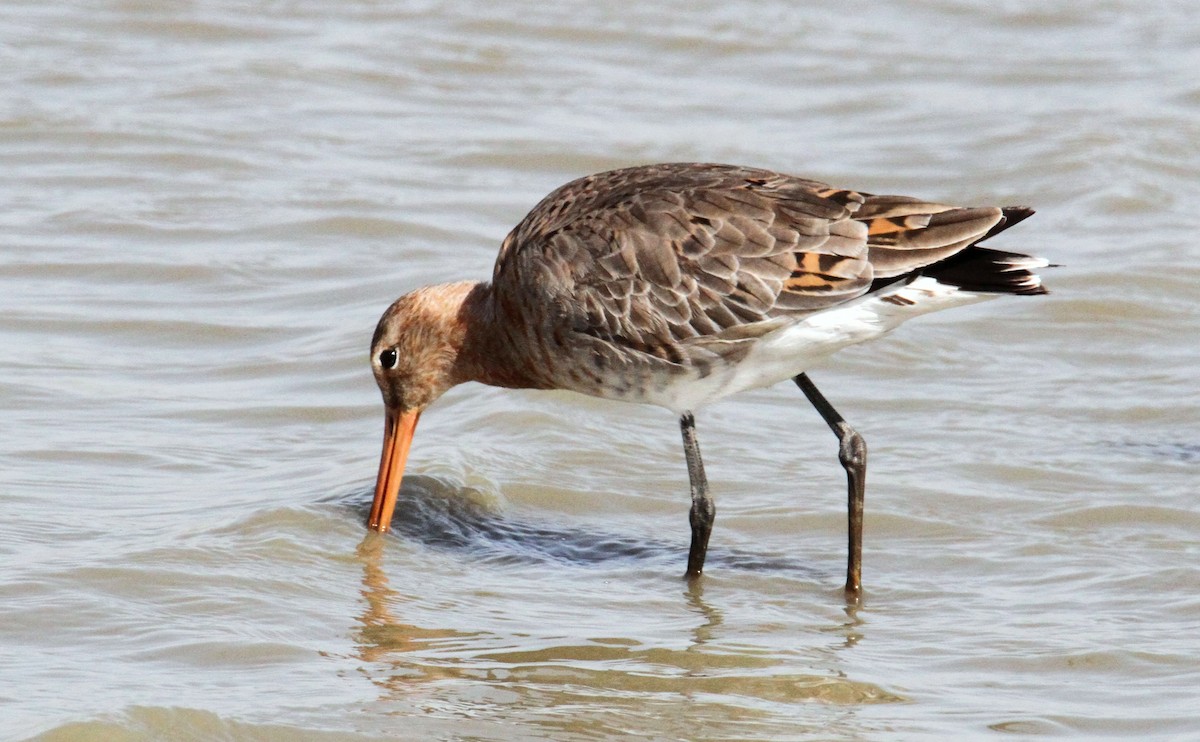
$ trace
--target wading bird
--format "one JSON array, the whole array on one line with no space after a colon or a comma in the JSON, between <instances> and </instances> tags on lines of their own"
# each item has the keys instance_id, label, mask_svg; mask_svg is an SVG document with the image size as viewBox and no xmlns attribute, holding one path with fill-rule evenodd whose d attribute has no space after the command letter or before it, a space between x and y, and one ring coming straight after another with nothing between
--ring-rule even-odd
<instances>
[{"instance_id":1,"label":"wading bird","mask_svg":"<svg viewBox=\"0 0 1200 742\"><path fill-rule=\"evenodd\" d=\"M604 398L664 406L679 416L691 489L691 541L686 574L694 578L702 572L715 512L698 446L693 411L707 403L741 391L793 379L840 440L839 459L848 479L849 544L846 595L857 599L861 580L861 539L866 463L866 443L813 385L804 371L840 348L882 336L911 317L1005 294L1045 294L1035 269L1049 265L1044 259L978 246L983 241L1034 213L1027 207L956 207L903 196L873 195L766 170L725 165L684 163L634 167L596 174L570 182L547 195L504 239L490 282L461 282L422 287L396 300L380 319L371 344L371 363L386 406L385 440L368 527L383 532L389 527L418 417L450 387L469 381L520 389L563 389Z\"/></svg>"}]
</instances>

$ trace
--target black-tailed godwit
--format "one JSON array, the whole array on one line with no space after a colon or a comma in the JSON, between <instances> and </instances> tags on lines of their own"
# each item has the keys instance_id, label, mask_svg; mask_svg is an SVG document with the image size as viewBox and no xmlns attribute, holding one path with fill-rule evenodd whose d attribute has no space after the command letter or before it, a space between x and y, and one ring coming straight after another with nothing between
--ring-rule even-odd
<instances>
[{"instance_id":1,"label":"black-tailed godwit","mask_svg":"<svg viewBox=\"0 0 1200 742\"><path fill-rule=\"evenodd\" d=\"M840 462L848 478L849 546L846 595L856 599L861 587L861 540L866 464L866 443L821 394L804 371L842 347L880 337L911 317L1004 294L1045 294L1035 269L1049 264L1040 258L982 247L977 244L1034 213L1027 207L956 207L903 196L873 195L766 170L723 165L682 163L635 167L596 174L567 183L544 198L504 239L490 283L470 281L423 287L396 300L383 315L372 338L371 363L387 409L384 442L369 528L388 530L417 421L422 412L451 387L470 380L508 388L564 389L598 397L663 406L679 416L691 489L691 543L686 574L694 578L702 572L715 512L697 442L693 410L730 394L793 379L838 437Z\"/></svg>"}]
</instances>

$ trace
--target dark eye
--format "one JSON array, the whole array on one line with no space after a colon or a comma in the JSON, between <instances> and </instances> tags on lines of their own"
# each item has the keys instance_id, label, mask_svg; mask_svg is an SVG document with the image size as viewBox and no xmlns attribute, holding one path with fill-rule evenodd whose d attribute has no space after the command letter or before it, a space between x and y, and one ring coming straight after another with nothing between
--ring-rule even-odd
<instances>
[{"instance_id":1,"label":"dark eye","mask_svg":"<svg viewBox=\"0 0 1200 742\"><path fill-rule=\"evenodd\" d=\"M385 369L390 369L394 367L398 359L398 355L396 349L387 349L380 353L379 357L380 365Z\"/></svg>"}]
</instances>

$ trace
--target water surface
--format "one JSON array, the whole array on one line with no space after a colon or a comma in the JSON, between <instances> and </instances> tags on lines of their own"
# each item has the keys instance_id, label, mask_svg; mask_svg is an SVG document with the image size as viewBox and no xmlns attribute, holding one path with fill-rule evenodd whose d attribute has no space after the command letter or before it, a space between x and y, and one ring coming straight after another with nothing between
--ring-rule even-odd
<instances>
[{"instance_id":1,"label":"water surface","mask_svg":"<svg viewBox=\"0 0 1200 742\"><path fill-rule=\"evenodd\" d=\"M834 9L785 3L470 3L6 3L0 18L0 416L0 738L53 740L700 739L734 740L982 738L990 735L1194 738L1200 661L1200 356L1195 204L1200 173L1200 28L1188 3L905 2ZM605 168L677 159L767 166L873 192L899 192L963 203L1031 203L1040 213L996 242L1053 258L1049 298L1010 298L916 321L882 342L844 352L811 375L870 443L863 605L844 605L844 483L830 432L790 385L745 394L698 412L699 433L719 509L708 573L693 587L681 580L687 546L687 482L676 422L667 412L560 394L457 388L423 416L393 535L365 533L383 412L365 357L374 321L395 296L424 283L487 276L502 236L543 194L570 178Z\"/></svg>"}]
</instances>

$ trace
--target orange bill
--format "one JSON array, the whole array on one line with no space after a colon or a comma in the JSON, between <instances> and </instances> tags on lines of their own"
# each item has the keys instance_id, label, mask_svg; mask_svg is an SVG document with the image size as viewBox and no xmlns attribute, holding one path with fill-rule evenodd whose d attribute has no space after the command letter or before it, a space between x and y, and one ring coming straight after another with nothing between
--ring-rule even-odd
<instances>
[{"instance_id":1,"label":"orange bill","mask_svg":"<svg viewBox=\"0 0 1200 742\"><path fill-rule=\"evenodd\" d=\"M383 448L374 499L368 522L368 528L382 532L387 531L393 516L399 490L416 425L420 415L419 411L402 412L389 408L386 414Z\"/></svg>"}]
</instances>

